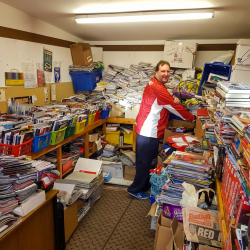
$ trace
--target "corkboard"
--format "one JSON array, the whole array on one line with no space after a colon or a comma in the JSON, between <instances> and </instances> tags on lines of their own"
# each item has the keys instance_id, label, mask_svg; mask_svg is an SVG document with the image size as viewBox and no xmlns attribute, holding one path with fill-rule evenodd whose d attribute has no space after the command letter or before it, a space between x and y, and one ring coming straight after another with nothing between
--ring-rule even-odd
<instances>
[{"instance_id":1,"label":"corkboard","mask_svg":"<svg viewBox=\"0 0 250 250\"><path fill-rule=\"evenodd\" d=\"M74 95L74 90L72 82L66 82L62 83L56 83L56 92L57 100L55 101L50 101L50 84L46 84L46 87L48 87L49 101L48 103L45 103L44 94L44 87L39 87L31 89L25 89L24 86L3 87L0 87L0 89L5 89L5 95L6 101L4 102L0 102L0 109L1 113L7 113L7 107L8 109L7 102L8 98L20 97L25 96L30 96L34 95L38 98L37 99L36 105L39 106L51 103L52 102L61 102L61 99Z\"/></svg>"}]
</instances>

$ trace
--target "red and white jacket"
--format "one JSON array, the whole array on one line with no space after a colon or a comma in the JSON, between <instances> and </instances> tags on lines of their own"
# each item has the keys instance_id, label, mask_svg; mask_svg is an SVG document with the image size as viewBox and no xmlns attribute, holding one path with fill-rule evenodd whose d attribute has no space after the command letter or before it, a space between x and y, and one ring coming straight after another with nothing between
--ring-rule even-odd
<instances>
[{"instance_id":1,"label":"red and white jacket","mask_svg":"<svg viewBox=\"0 0 250 250\"><path fill-rule=\"evenodd\" d=\"M144 91L142 100L140 108L138 115L136 119L135 128L136 133L146 137L149 137L161 139L164 135L164 130L167 125L169 117L169 111L176 115L185 120L192 121L195 119L195 116L190 113L180 104L175 104L174 99L167 90L166 86L159 82L156 78L152 78L147 85Z\"/></svg>"}]
</instances>

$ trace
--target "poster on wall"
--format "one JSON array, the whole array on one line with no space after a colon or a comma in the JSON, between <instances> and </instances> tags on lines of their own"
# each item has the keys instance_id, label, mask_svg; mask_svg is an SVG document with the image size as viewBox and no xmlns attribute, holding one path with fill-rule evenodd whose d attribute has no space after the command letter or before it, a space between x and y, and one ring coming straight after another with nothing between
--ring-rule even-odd
<instances>
[{"instance_id":1,"label":"poster on wall","mask_svg":"<svg viewBox=\"0 0 250 250\"><path fill-rule=\"evenodd\" d=\"M22 64L22 69L24 76L24 85L25 89L34 88L36 88L36 82L34 70L34 63L22 63L21 66Z\"/></svg>"},{"instance_id":2,"label":"poster on wall","mask_svg":"<svg viewBox=\"0 0 250 250\"><path fill-rule=\"evenodd\" d=\"M55 83L56 83L60 82L61 78L61 69L60 71L61 67L61 61L55 61L53 62L54 70L54 77Z\"/></svg>"},{"instance_id":3,"label":"poster on wall","mask_svg":"<svg viewBox=\"0 0 250 250\"><path fill-rule=\"evenodd\" d=\"M48 87L44 87L44 100L46 104L49 100L48 91Z\"/></svg>"},{"instance_id":4,"label":"poster on wall","mask_svg":"<svg viewBox=\"0 0 250 250\"><path fill-rule=\"evenodd\" d=\"M44 71L42 70L37 69L37 77L38 87L45 87L45 78Z\"/></svg>"},{"instance_id":5,"label":"poster on wall","mask_svg":"<svg viewBox=\"0 0 250 250\"><path fill-rule=\"evenodd\" d=\"M48 72L52 72L52 52L44 48L43 60L44 62L44 71Z\"/></svg>"},{"instance_id":6,"label":"poster on wall","mask_svg":"<svg viewBox=\"0 0 250 250\"><path fill-rule=\"evenodd\" d=\"M19 71L14 69L12 70L10 71L12 72L5 72L5 85L8 86L17 86L24 85L24 78L23 73L17 72Z\"/></svg>"}]
</instances>

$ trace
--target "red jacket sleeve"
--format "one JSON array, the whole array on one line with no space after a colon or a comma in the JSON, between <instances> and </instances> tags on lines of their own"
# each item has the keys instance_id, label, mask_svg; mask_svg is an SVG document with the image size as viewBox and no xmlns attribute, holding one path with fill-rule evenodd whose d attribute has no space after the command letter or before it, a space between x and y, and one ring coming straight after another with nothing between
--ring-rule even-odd
<instances>
[{"instance_id":1,"label":"red jacket sleeve","mask_svg":"<svg viewBox=\"0 0 250 250\"><path fill-rule=\"evenodd\" d=\"M154 90L157 98L158 105L162 105L163 106L172 113L176 115L185 120L189 121L193 121L195 118L195 116L193 115L188 111L180 104L176 104L174 103L174 99L170 94L167 89L164 85L160 85L158 84Z\"/></svg>"}]
</instances>

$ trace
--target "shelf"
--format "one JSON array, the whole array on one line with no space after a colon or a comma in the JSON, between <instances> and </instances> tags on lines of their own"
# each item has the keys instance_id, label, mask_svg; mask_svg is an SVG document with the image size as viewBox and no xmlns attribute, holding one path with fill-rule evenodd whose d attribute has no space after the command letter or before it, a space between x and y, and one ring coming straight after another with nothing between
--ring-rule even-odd
<instances>
[{"instance_id":1,"label":"shelf","mask_svg":"<svg viewBox=\"0 0 250 250\"><path fill-rule=\"evenodd\" d=\"M122 179L124 178L120 179L122 178L112 178L109 182L105 182L105 184L112 184L116 185L129 186L133 183L133 181Z\"/></svg>"},{"instance_id":2,"label":"shelf","mask_svg":"<svg viewBox=\"0 0 250 250\"><path fill-rule=\"evenodd\" d=\"M74 169L74 167L71 167L71 168L61 175L64 176Z\"/></svg>"},{"instance_id":3,"label":"shelf","mask_svg":"<svg viewBox=\"0 0 250 250\"><path fill-rule=\"evenodd\" d=\"M90 125L87 125L82 133L76 134L74 134L74 135L55 145L51 145L48 147L35 153L31 153L31 157L33 160L38 158L43 155L58 148L67 143L83 135L97 127L105 123L106 123L106 119L102 119L104 120L99 120Z\"/></svg>"},{"instance_id":4,"label":"shelf","mask_svg":"<svg viewBox=\"0 0 250 250\"><path fill-rule=\"evenodd\" d=\"M225 216L224 207L221 194L221 183L217 178L216 180L216 184L217 202L217 207L219 220L219 224L221 233L221 237L222 249L225 249L225 243L227 239L227 229L225 221Z\"/></svg>"},{"instance_id":5,"label":"shelf","mask_svg":"<svg viewBox=\"0 0 250 250\"><path fill-rule=\"evenodd\" d=\"M135 124L135 121L137 120L130 118L114 118L110 117L112 118L107 118L107 123L114 123L129 124Z\"/></svg>"},{"instance_id":6,"label":"shelf","mask_svg":"<svg viewBox=\"0 0 250 250\"><path fill-rule=\"evenodd\" d=\"M132 148L133 147L132 143L131 145L127 145L119 146L117 147L122 149L123 148Z\"/></svg>"}]
</instances>

